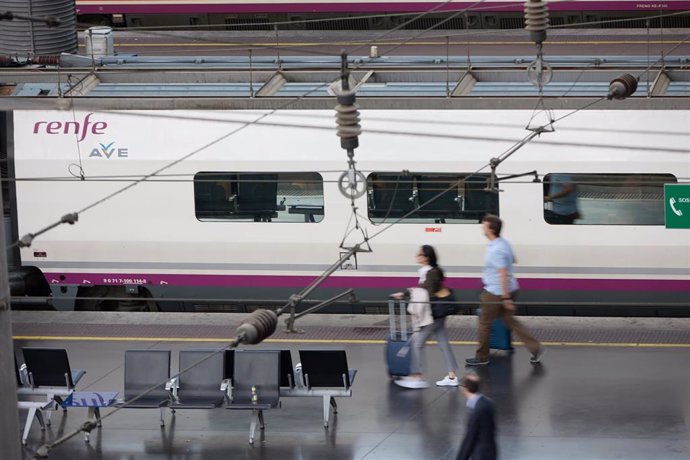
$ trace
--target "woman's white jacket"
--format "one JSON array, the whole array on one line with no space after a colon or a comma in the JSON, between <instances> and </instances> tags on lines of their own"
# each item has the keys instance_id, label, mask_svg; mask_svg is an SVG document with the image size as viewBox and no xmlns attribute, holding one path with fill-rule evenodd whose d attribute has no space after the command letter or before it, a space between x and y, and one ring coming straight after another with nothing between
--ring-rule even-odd
<instances>
[{"instance_id":1,"label":"woman's white jacket","mask_svg":"<svg viewBox=\"0 0 690 460\"><path fill-rule=\"evenodd\" d=\"M424 288L417 287L408 289L410 295L407 310L411 317L413 330L417 331L422 327L433 323L434 322L431 310L429 292Z\"/></svg>"}]
</instances>

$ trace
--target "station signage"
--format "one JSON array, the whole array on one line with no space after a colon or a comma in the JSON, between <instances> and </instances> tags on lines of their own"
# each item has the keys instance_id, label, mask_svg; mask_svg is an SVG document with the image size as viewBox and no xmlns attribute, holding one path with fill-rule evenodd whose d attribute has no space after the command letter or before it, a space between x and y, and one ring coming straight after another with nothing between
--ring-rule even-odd
<instances>
[{"instance_id":1,"label":"station signage","mask_svg":"<svg viewBox=\"0 0 690 460\"><path fill-rule=\"evenodd\" d=\"M664 191L665 213L665 227L669 229L690 229L690 184L664 184Z\"/></svg>"}]
</instances>

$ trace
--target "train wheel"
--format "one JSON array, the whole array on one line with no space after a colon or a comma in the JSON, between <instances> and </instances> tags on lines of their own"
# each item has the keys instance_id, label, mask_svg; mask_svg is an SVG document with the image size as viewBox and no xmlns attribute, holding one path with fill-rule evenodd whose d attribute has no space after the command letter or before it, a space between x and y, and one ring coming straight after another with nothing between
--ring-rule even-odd
<instances>
[{"instance_id":1,"label":"train wheel","mask_svg":"<svg viewBox=\"0 0 690 460\"><path fill-rule=\"evenodd\" d=\"M85 287L79 288L78 294L78 298L75 304L75 310L80 311L140 311L155 312L160 311L158 305L152 298L151 294L146 288L139 287L136 293L128 292L125 286L104 286Z\"/></svg>"}]
</instances>

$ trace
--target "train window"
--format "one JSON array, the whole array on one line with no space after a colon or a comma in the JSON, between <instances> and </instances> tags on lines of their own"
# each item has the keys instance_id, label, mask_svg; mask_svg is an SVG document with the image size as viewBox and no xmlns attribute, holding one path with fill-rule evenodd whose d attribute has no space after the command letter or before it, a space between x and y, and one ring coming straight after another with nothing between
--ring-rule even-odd
<instances>
[{"instance_id":1,"label":"train window","mask_svg":"<svg viewBox=\"0 0 690 460\"><path fill-rule=\"evenodd\" d=\"M323 181L320 174L312 172L200 172L194 178L195 215L201 221L264 222L298 222L315 223L323 220L324 212Z\"/></svg>"},{"instance_id":2,"label":"train window","mask_svg":"<svg viewBox=\"0 0 690 460\"><path fill-rule=\"evenodd\" d=\"M489 174L478 174L416 173L408 172L402 173L376 172L369 175L367 180L368 216L373 223L384 223L403 218L400 223L478 223L486 213L498 214L498 194L486 190Z\"/></svg>"},{"instance_id":3,"label":"train window","mask_svg":"<svg viewBox=\"0 0 690 460\"><path fill-rule=\"evenodd\" d=\"M547 223L554 225L572 224L587 225L664 225L664 184L678 182L672 174L584 174L552 173L544 176L544 218Z\"/></svg>"}]
</instances>

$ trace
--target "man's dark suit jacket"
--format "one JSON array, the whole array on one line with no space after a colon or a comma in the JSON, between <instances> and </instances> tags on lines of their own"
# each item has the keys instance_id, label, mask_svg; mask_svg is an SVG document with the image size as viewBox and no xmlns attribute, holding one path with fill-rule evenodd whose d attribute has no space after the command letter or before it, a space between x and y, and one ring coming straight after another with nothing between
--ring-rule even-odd
<instances>
[{"instance_id":1,"label":"man's dark suit jacket","mask_svg":"<svg viewBox=\"0 0 690 460\"><path fill-rule=\"evenodd\" d=\"M458 454L455 460L496 460L497 456L497 450L495 440L495 414L494 403L489 399L482 395L476 402L474 409L468 414L467 429Z\"/></svg>"}]
</instances>

